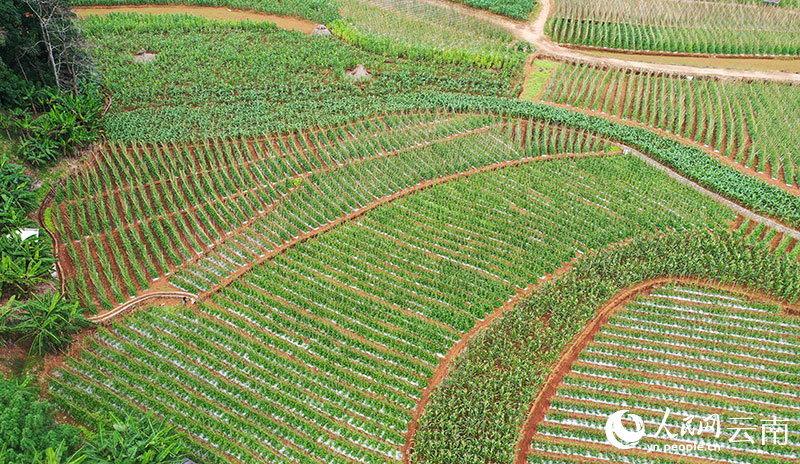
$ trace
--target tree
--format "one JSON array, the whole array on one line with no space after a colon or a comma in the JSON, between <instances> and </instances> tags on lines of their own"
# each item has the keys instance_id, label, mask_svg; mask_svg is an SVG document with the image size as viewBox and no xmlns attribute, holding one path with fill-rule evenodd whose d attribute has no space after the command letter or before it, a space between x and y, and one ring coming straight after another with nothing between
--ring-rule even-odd
<instances>
[{"instance_id":1,"label":"tree","mask_svg":"<svg viewBox=\"0 0 800 464\"><path fill-rule=\"evenodd\" d=\"M29 11L29 7L21 0L0 0L0 26L3 30L0 34L0 106L7 107L15 107L22 104L21 97L27 88L33 85L45 86L53 83L45 55L41 46L37 44L39 40L39 29L37 20Z\"/></svg>"},{"instance_id":2,"label":"tree","mask_svg":"<svg viewBox=\"0 0 800 464\"><path fill-rule=\"evenodd\" d=\"M90 73L91 65L91 60L86 50L84 38L75 25L74 20L75 16L67 0L23 0L37 20L41 32L37 44L42 47L51 71L56 87L70 91L77 95L80 88Z\"/></svg>"}]
</instances>

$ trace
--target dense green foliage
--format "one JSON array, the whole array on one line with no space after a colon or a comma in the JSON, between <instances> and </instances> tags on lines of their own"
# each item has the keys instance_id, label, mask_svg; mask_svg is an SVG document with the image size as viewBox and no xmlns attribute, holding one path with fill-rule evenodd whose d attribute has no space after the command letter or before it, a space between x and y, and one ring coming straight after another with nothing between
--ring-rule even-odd
<instances>
[{"instance_id":1,"label":"dense green foliage","mask_svg":"<svg viewBox=\"0 0 800 464\"><path fill-rule=\"evenodd\" d=\"M23 104L22 98L30 88L37 85L51 85L53 80L45 52L39 41L41 33L37 19L31 14L27 5L21 0L3 0L0 4L0 107L6 108L19 106Z\"/></svg>"},{"instance_id":2,"label":"dense green foliage","mask_svg":"<svg viewBox=\"0 0 800 464\"><path fill-rule=\"evenodd\" d=\"M9 289L18 294L27 293L33 286L49 280L55 263L51 240L43 233L38 236L33 236L23 240L16 230L0 236L0 294Z\"/></svg>"},{"instance_id":3,"label":"dense green foliage","mask_svg":"<svg viewBox=\"0 0 800 464\"><path fill-rule=\"evenodd\" d=\"M234 136L281 132L354 119L360 115L379 113L386 98L407 92L430 91L461 92L480 95L511 96L519 92L521 61L499 70L461 64L446 65L437 61L397 59L367 52L329 37L309 36L280 29L272 23L221 23L196 17L175 15L153 16L130 14L113 14L106 17L91 17L83 23L87 38L96 45L93 52L107 87L114 98L106 123L106 134L110 139L158 141L185 140L200 136ZM373 75L370 80L354 83L344 74L361 64ZM133 54L143 48L157 56L153 62L135 63Z\"/></svg>"},{"instance_id":4,"label":"dense green foliage","mask_svg":"<svg viewBox=\"0 0 800 464\"><path fill-rule=\"evenodd\" d=\"M518 432L533 399L562 350L594 315L597 310L617 292L649 278L665 276L695 277L743 285L791 302L800 299L800 264L785 257L765 253L762 248L752 246L726 232L698 231L639 236L626 245L620 245L582 258L569 273L546 284L472 341L467 349L455 362L443 384L434 394L417 432L413 462L451 464L455 455L462 463L513 462Z\"/></svg>"},{"instance_id":5,"label":"dense green foliage","mask_svg":"<svg viewBox=\"0 0 800 464\"><path fill-rule=\"evenodd\" d=\"M95 411L135 411L140 407L155 411L183 431L209 462L341 462L352 458L372 462L399 462L412 409L440 359L460 336L511 296L577 255L647 231L689 227L724 227L733 217L729 211L634 158L620 154L570 159L548 159L539 155L558 138L543 137L528 147L531 164L479 174L437 185L405 197L293 247L247 272L190 311L141 311L100 331L78 358L71 359L51 388L51 396L75 417L93 424ZM247 247L273 246L270 241L299 235L300 227L319 226L372 200L432 178L488 163L521 156L500 130L487 130L463 137L432 141L406 155L398 154L360 168L341 168L341 179L313 176L315 186L297 192L302 202L256 222L249 233L236 235L226 246L233 251L208 254L202 265L181 273L178 285L208 285L236 262L256 258ZM530 123L531 135L544 129ZM550 126L553 133L568 134Z\"/></svg>"},{"instance_id":6,"label":"dense green foliage","mask_svg":"<svg viewBox=\"0 0 800 464\"><path fill-rule=\"evenodd\" d=\"M97 435L90 441L85 444L80 453L90 464L179 464L184 456L180 434L162 420L155 419L153 415L138 413L117 418L112 415L112 419L109 424L100 423L98 428Z\"/></svg>"},{"instance_id":7,"label":"dense green foliage","mask_svg":"<svg viewBox=\"0 0 800 464\"><path fill-rule=\"evenodd\" d=\"M50 448L71 451L77 448L82 440L79 430L73 426L56 424L53 417L53 408L49 403L38 401L38 391L26 381L8 380L0 376L0 462L7 464L30 464L46 459L46 450ZM46 464L63 464L60 460L54 463L46 462Z\"/></svg>"},{"instance_id":8,"label":"dense green foliage","mask_svg":"<svg viewBox=\"0 0 800 464\"><path fill-rule=\"evenodd\" d=\"M74 16L70 9L68 0L54 0L46 2L27 2L23 0L3 0L0 4L0 108L6 109L24 106L24 97L37 89L58 88L77 94L92 80L92 66L85 49L82 37L73 22Z\"/></svg>"},{"instance_id":9,"label":"dense green foliage","mask_svg":"<svg viewBox=\"0 0 800 464\"><path fill-rule=\"evenodd\" d=\"M544 100L598 111L625 119L635 120L699 142L748 168L763 172L796 187L800 179L800 132L794 129L800 125L800 87L792 84L761 82L722 81L711 79L689 79L652 73L642 74L616 69L604 69L574 64L564 64L556 72L544 96Z\"/></svg>"},{"instance_id":10,"label":"dense green foliage","mask_svg":"<svg viewBox=\"0 0 800 464\"><path fill-rule=\"evenodd\" d=\"M40 355L61 350L69 343L73 334L93 324L83 316L84 310L75 302L69 302L61 295L57 293L50 293L45 295L35 296L18 304L11 304L0 313L0 337L18 342L30 341L30 353Z\"/></svg>"},{"instance_id":11,"label":"dense green foliage","mask_svg":"<svg viewBox=\"0 0 800 464\"><path fill-rule=\"evenodd\" d=\"M547 24L546 32L557 42L586 46L616 49L659 51L687 53L746 55L800 55L800 10L781 8L765 4L732 4L728 2L688 2L680 0L667 0L656 2L645 0L565 0L555 2L556 8Z\"/></svg>"},{"instance_id":12,"label":"dense green foliage","mask_svg":"<svg viewBox=\"0 0 800 464\"><path fill-rule=\"evenodd\" d=\"M31 178L24 173L24 167L11 163L7 155L1 154L0 160L0 295L6 290L11 289L17 293L24 293L36 284L48 279L54 262L50 240L47 236L33 237L23 241L17 231L26 227L32 227L36 224L26 215L36 206L36 195L31 189Z\"/></svg>"},{"instance_id":13,"label":"dense green foliage","mask_svg":"<svg viewBox=\"0 0 800 464\"><path fill-rule=\"evenodd\" d=\"M667 431L690 443L702 443L707 447L720 445L720 450L663 450L655 463L688 464L699 458L713 457L716 462L777 463L800 458L800 444L791 442L785 445L767 439L754 449L753 443L730 441L738 417L751 416L756 424L773 419L796 421L799 416L800 398L796 394L800 349L792 341L800 339L800 328L795 317L783 314L774 305L752 300L745 295L690 285L666 285L639 296L615 313L580 353L554 395L549 398L549 407L532 440L528 462L532 464L557 464L582 463L589 459L606 459L634 464L655 464L651 457L596 446L606 440L603 431L608 415L625 408L644 419L646 434L637 446L639 450L663 442L664 433L655 439L656 424L660 424L667 410L672 411L665 422ZM698 421L684 421L686 417L705 418L712 414L720 416L720 433L698 433Z\"/></svg>"},{"instance_id":14,"label":"dense green foliage","mask_svg":"<svg viewBox=\"0 0 800 464\"><path fill-rule=\"evenodd\" d=\"M36 195L31 189L31 178L24 171L24 167L12 163L6 154L0 154L0 235L4 235L10 232L32 224L26 215L36 206Z\"/></svg>"},{"instance_id":15,"label":"dense green foliage","mask_svg":"<svg viewBox=\"0 0 800 464\"><path fill-rule=\"evenodd\" d=\"M22 98L26 106L12 111L8 123L10 131L19 137L19 158L33 165L40 165L49 163L64 155L72 155L79 149L98 139L100 134L100 120L103 103L98 90L94 87L89 87L77 94L53 88L47 88L27 94Z\"/></svg>"}]
</instances>

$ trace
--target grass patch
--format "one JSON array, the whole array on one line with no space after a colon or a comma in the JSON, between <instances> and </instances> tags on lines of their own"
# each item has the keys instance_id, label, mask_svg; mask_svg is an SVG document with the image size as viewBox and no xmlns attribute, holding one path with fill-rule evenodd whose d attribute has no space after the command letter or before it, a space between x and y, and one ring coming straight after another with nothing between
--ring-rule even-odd
<instances>
[{"instance_id":1,"label":"grass patch","mask_svg":"<svg viewBox=\"0 0 800 464\"><path fill-rule=\"evenodd\" d=\"M530 70L525 79L523 86L523 90L520 96L520 99L533 102L540 100L541 95L548 80L551 75L561 63L545 60L534 60Z\"/></svg>"}]
</instances>

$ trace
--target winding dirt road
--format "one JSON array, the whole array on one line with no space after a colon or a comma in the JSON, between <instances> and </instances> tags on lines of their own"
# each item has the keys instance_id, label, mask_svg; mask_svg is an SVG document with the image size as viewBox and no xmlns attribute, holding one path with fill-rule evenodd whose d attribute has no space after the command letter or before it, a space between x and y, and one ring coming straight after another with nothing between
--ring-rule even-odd
<instances>
[{"instance_id":1,"label":"winding dirt road","mask_svg":"<svg viewBox=\"0 0 800 464\"><path fill-rule=\"evenodd\" d=\"M604 67L626 68L638 71L654 71L668 74L689 75L697 77L706 77L800 83L800 74L781 71L751 70L741 69L716 68L648 62L593 55L559 45L551 40L544 32L546 22L552 7L552 0L538 0L540 9L535 19L529 22L516 21L500 15L444 0L420 0L428 3L449 8L469 16L483 19L507 30L518 39L526 41L535 46L539 55L559 60L574 61ZM631 53L631 57L636 57L637 53Z\"/></svg>"}]
</instances>

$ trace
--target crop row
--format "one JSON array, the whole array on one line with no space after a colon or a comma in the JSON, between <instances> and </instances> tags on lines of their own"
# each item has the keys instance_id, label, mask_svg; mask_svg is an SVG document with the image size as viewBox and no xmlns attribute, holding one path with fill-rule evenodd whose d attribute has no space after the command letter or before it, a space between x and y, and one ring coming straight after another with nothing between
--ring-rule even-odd
<instances>
[{"instance_id":1,"label":"crop row","mask_svg":"<svg viewBox=\"0 0 800 464\"><path fill-rule=\"evenodd\" d=\"M656 443L700 443L721 448L712 455L716 462L751 462L750 457L762 455L790 459L800 457L797 443L746 443L734 441L735 428L747 427L759 442L761 420L778 419L796 421L800 416L800 402L795 394L800 381L800 364L796 348L800 332L792 317L763 310L761 305L752 306L744 296L716 295L713 289L673 287L646 297L639 297L616 314L579 356L551 401L550 406L534 437L529 463L541 462L554 456L569 462L570 446L577 442L601 452L614 451L604 437L603 428L609 415L619 409L629 409L643 418L647 435L640 445L641 449ZM704 421L711 414L719 414L721 429L698 435L681 434L683 419L690 416ZM672 411L666 426L674 438L657 440L654 436L668 407ZM675 457L710 458L701 451L679 451ZM753 423L738 423L737 418L750 417ZM689 302L699 292L703 301ZM718 306L708 300L725 301L724 305ZM556 451L550 448L555 444L561 447Z\"/></svg>"},{"instance_id":2,"label":"crop row","mask_svg":"<svg viewBox=\"0 0 800 464\"><path fill-rule=\"evenodd\" d=\"M492 115L475 115L422 113L389 116L311 132L252 140L211 140L188 145L134 145L130 147L112 145L98 154L98 161L57 191L55 224L78 279L69 281L72 292L107 309L149 287L152 281L177 273L171 282L191 292L205 291L281 245L372 202L429 179L503 161L550 154L609 150L609 145L595 136L545 123L525 122L525 131L514 129L513 137L502 132L503 119ZM464 138L480 145L465 147L463 152L452 150L450 138ZM489 134L471 134L493 128Z\"/></svg>"},{"instance_id":3,"label":"crop row","mask_svg":"<svg viewBox=\"0 0 800 464\"><path fill-rule=\"evenodd\" d=\"M570 152L600 151L609 146L595 137L546 124L525 122L527 133L517 132L517 140L524 144L522 151L514 148L514 142L498 128L488 132L437 143L372 164L358 164L340 169L326 177L312 177L310 181L299 185L272 213L252 223L212 252L179 271L169 281L174 285L185 290L197 293L209 291L262 254L249 252L242 248L230 248L249 240L262 249L271 250L336 221L343 216L425 181L483 166L529 157L545 156L571 150Z\"/></svg>"},{"instance_id":4,"label":"crop row","mask_svg":"<svg viewBox=\"0 0 800 464\"><path fill-rule=\"evenodd\" d=\"M326 172L339 173L338 167L387 156L399 150L410 150L431 139L453 136L486 124L497 124L497 118L478 116L421 114L408 116L398 115L302 134L253 140L213 140L186 146L166 145L115 147L99 152L97 162L66 183L56 196L55 224L78 277L75 291L84 295L96 295L95 301L106 308L149 287L150 282L171 274L175 269L211 250L231 232L258 217L271 215L273 209L313 173ZM224 262L234 261L239 267L252 257L272 248L266 241L240 237L230 243Z\"/></svg>"},{"instance_id":5,"label":"crop row","mask_svg":"<svg viewBox=\"0 0 800 464\"><path fill-rule=\"evenodd\" d=\"M652 73L642 73L613 69L608 70L579 64L564 64L556 72L545 93L544 100L591 110L625 119L636 121L700 143L749 169L763 172L792 186L797 186L800 175L797 167L800 162L800 152L796 147L796 131L790 130L798 121L798 116L793 109L800 103L800 88L791 84L726 82L709 79L689 79Z\"/></svg>"},{"instance_id":6,"label":"crop row","mask_svg":"<svg viewBox=\"0 0 800 464\"><path fill-rule=\"evenodd\" d=\"M603 304L623 289L651 278L668 276L701 278L746 285L792 302L800 299L800 264L752 246L729 233L698 230L639 236L628 242L582 258L568 274L551 281L504 316L471 343L454 364L445 383L435 392L416 433L412 463L450 463L454 455L466 463L512 462L522 424L538 391L542 388L560 354ZM653 391L652 402L664 401L684 410L696 410L704 399L710 408L744 402L751 411L774 411L796 417L797 396L777 393L772 396L736 385L720 389L734 393L726 397L707 385L698 391L676 388L675 383L691 387L704 380L690 379L697 365L708 366L712 361L701 359L699 350L674 343L668 348L681 356L627 350L623 341L602 345L603 350L617 350L627 358L619 367L585 363L600 375L571 374L569 379L590 379L575 386L565 384L561 389L586 393L576 399L558 396L555 405L564 409L604 395L618 398L616 409L621 409L645 390ZM534 442L532 462L596 462L607 458L618 462L659 462L648 454L640 461L637 455L617 455L608 446L597 449L605 439L602 429L591 430L559 412L550 428L541 426ZM735 349L740 338L729 335L731 352L707 356L719 360L740 353L743 361L726 369L757 374L771 379L760 383L778 391L776 380L783 382L792 372L780 374L786 360L797 366L797 357L781 355L776 359L763 347ZM779 323L781 318L760 305L753 310L738 310L740 315ZM667 384L661 371L685 358L690 367L676 367L686 379ZM730 295L692 288L688 298L726 298ZM653 366L668 356L671 362L651 368L652 375L630 370ZM695 334L689 322L675 322L675 330ZM664 339L692 344L693 339L667 333ZM720 308L719 318L727 320L732 310L730 305ZM768 362L777 375L753 367ZM724 335L710 334L707 344L713 346ZM611 391L620 383L631 386L617 393ZM770 361L746 357L755 351ZM652 388L642 380L651 378L660 385ZM793 455L798 449L768 450ZM584 356L601 356L610 364L608 355L588 353ZM718 379L739 379L727 372ZM667 459L660 462L686 462L678 459ZM699 310L706 311L714 307L703 305ZM757 463L757 454L746 455ZM649 342L637 341L642 347Z\"/></svg>"},{"instance_id":7,"label":"crop row","mask_svg":"<svg viewBox=\"0 0 800 464\"><path fill-rule=\"evenodd\" d=\"M737 228L735 233L744 239L749 243L760 246L777 254L785 254L793 259L800 259L800 246L798 246L797 240L790 236L782 233L761 223L757 223L749 219L744 219Z\"/></svg>"},{"instance_id":8,"label":"crop row","mask_svg":"<svg viewBox=\"0 0 800 464\"><path fill-rule=\"evenodd\" d=\"M190 311L175 312L143 311L99 334L89 348L52 382L52 397L82 418L102 409L91 402L84 410L71 403L80 391L120 397L115 403L127 409L163 405L155 410L186 430L193 440L212 457L215 449L243 462L260 462L253 455L270 456L270 463L293 459L302 462L396 462L404 444L411 413L441 358L466 331L518 291L575 256L647 230L687 227L692 224L723 228L732 214L632 157L612 156L543 161L442 184L396 201L308 241L302 242L251 270ZM464 155L474 141L441 145L439 151Z\"/></svg>"},{"instance_id":9,"label":"crop row","mask_svg":"<svg viewBox=\"0 0 800 464\"><path fill-rule=\"evenodd\" d=\"M732 4L728 2L687 2L680 0L668 0L654 4L646 0L571 0L558 2L547 26L547 31L555 41L576 45L614 49L685 53L748 55L797 55L800 51L800 43L797 32L800 25L800 16L796 10L789 8L779 8L764 4Z\"/></svg>"},{"instance_id":10,"label":"crop row","mask_svg":"<svg viewBox=\"0 0 800 464\"><path fill-rule=\"evenodd\" d=\"M505 30L487 21L462 15L448 7L408 0L345 0L340 2L345 19L330 23L331 31L337 36L366 50L386 55L414 59L460 63L500 69L508 67L520 72L530 45L516 43L512 46L513 36Z\"/></svg>"}]
</instances>

